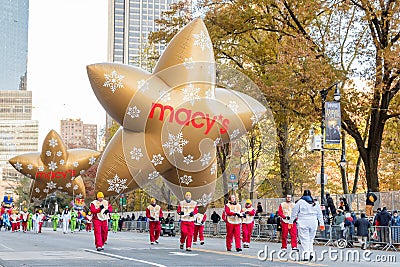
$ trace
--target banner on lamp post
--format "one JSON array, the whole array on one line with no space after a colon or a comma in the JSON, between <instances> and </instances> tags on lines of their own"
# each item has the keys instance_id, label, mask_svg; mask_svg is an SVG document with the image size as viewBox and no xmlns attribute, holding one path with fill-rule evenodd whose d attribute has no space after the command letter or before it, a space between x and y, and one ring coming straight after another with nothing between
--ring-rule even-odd
<instances>
[{"instance_id":1,"label":"banner on lamp post","mask_svg":"<svg viewBox=\"0 0 400 267\"><path fill-rule=\"evenodd\" d=\"M325 143L328 144L340 144L341 134L340 136L341 124L341 117L340 102L326 102L325 105Z\"/></svg>"}]
</instances>

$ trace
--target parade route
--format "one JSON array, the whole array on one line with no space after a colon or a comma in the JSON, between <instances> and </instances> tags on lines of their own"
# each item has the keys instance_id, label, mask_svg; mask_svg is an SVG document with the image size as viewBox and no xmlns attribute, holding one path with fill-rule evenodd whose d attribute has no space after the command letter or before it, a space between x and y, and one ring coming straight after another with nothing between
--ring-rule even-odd
<instances>
[{"instance_id":1,"label":"parade route","mask_svg":"<svg viewBox=\"0 0 400 267\"><path fill-rule=\"evenodd\" d=\"M328 258L316 261L306 262L288 259L279 259L277 255L263 260L259 258L259 251L268 247L268 255L274 250L279 251L280 244L276 243L256 241L251 243L251 247L241 252L227 252L225 246L225 239L219 238L206 238L204 246L193 245L193 251L189 252L179 249L179 237L161 237L159 245L150 245L148 233L126 232L109 233L109 239L104 251L96 251L94 247L94 240L93 233L79 232L64 234L60 230L55 232L48 228L44 228L42 234L16 232L16 233L1 231L0 236L1 240L0 251L0 265L5 267L20 266L144 266L155 266L159 267L170 266L341 266L349 263L355 266L369 266L376 265L377 256L381 259L380 266L398 266L399 252L371 250L370 262L364 260L354 261L333 260ZM317 254L329 248L338 249L331 247L316 246ZM383 262L382 258L389 259L392 262ZM354 251L362 253L362 250L354 249Z\"/></svg>"}]
</instances>

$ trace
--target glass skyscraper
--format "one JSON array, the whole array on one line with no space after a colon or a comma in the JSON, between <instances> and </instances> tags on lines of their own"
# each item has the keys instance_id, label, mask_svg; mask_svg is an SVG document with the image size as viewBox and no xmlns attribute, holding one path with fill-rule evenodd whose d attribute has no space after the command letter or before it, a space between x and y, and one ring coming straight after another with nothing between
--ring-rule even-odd
<instances>
[{"instance_id":1,"label":"glass skyscraper","mask_svg":"<svg viewBox=\"0 0 400 267\"><path fill-rule=\"evenodd\" d=\"M0 90L26 90L27 53L28 47L28 22L29 0L0 0Z\"/></svg>"}]
</instances>

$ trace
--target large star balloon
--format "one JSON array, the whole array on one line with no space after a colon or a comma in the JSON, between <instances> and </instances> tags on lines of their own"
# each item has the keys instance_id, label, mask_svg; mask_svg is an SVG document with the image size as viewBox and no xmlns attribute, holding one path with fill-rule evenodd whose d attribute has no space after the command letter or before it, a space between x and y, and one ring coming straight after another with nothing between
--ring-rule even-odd
<instances>
[{"instance_id":1,"label":"large star balloon","mask_svg":"<svg viewBox=\"0 0 400 267\"><path fill-rule=\"evenodd\" d=\"M34 201L45 198L49 194L58 191L64 192L69 195L79 197L85 197L85 187L82 179L80 175L93 165L100 153L96 151L87 149L67 149L59 134L52 129L47 135L43 143L41 152L23 154L10 159L9 162L14 168L22 174L34 180L31 187L31 197Z\"/></svg>"},{"instance_id":2,"label":"large star balloon","mask_svg":"<svg viewBox=\"0 0 400 267\"><path fill-rule=\"evenodd\" d=\"M104 63L89 65L87 71L94 92L100 102L112 118L122 126L116 133L108 145L100 161L96 178L96 189L104 192L105 196L111 196L131 191L139 187L158 189L164 184L181 200L186 191L191 191L193 199L205 207L212 200L217 178L216 146L238 138L249 130L255 122L266 110L262 104L248 95L216 86L216 67L210 38L202 19L196 19L183 28L171 41L155 67L154 72L150 73L132 66L110 63Z\"/></svg>"}]
</instances>

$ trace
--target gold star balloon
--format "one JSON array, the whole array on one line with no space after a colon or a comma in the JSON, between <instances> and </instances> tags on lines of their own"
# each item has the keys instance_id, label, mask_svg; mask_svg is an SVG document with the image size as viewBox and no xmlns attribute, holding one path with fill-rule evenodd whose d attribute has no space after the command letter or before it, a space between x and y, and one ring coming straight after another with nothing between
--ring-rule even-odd
<instances>
[{"instance_id":1,"label":"gold star balloon","mask_svg":"<svg viewBox=\"0 0 400 267\"><path fill-rule=\"evenodd\" d=\"M150 194L157 192L157 197L164 201L168 197L164 197L166 186L178 199L182 199L186 191L191 191L193 199L198 201L199 205L205 206L212 201L217 179L216 146L236 139L251 129L256 119L262 116L266 110L262 104L248 95L216 86L216 67L210 38L202 19L196 19L183 28L171 41L156 65L153 74L132 66L110 63L104 63L89 65L87 71L95 95L111 117L122 126L116 133L108 145L100 161L96 178L96 190L103 192L105 196L112 196L131 191L139 187L150 190Z\"/></svg>"},{"instance_id":2,"label":"gold star balloon","mask_svg":"<svg viewBox=\"0 0 400 267\"><path fill-rule=\"evenodd\" d=\"M96 151L87 149L67 149L58 133L52 129L47 135L43 143L41 152L23 154L10 159L9 162L14 168L22 174L34 180L31 187L31 197L34 201L39 200L56 191L60 191L72 196L79 197L85 197L85 187L82 179L80 175L93 165L100 153Z\"/></svg>"}]
</instances>

